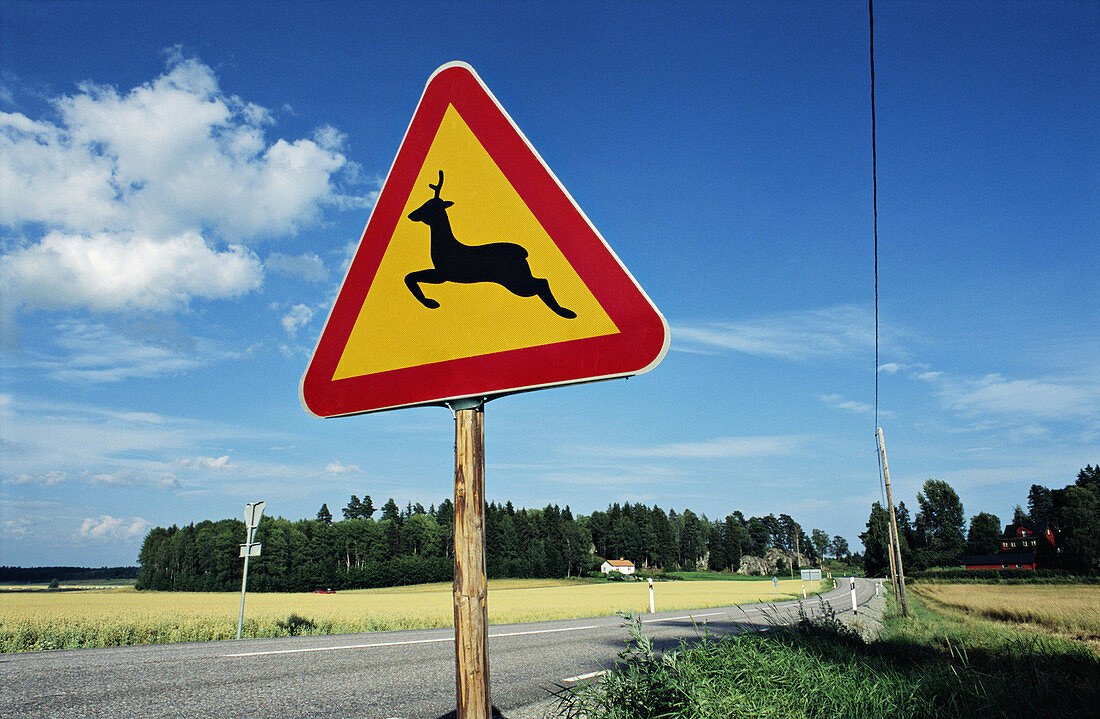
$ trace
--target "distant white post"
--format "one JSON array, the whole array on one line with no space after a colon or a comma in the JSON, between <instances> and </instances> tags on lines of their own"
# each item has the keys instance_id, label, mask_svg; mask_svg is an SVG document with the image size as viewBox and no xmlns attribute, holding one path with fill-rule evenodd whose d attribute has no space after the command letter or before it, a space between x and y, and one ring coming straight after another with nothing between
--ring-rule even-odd
<instances>
[{"instance_id":1,"label":"distant white post","mask_svg":"<svg viewBox=\"0 0 1100 719\"><path fill-rule=\"evenodd\" d=\"M851 595L852 609L853 613L858 614L858 610L856 593L856 589L854 577L850 577L850 589Z\"/></svg>"},{"instance_id":2,"label":"distant white post","mask_svg":"<svg viewBox=\"0 0 1100 719\"><path fill-rule=\"evenodd\" d=\"M653 578L648 578L649 595L649 599L650 613L655 613L653 582Z\"/></svg>"},{"instance_id":3,"label":"distant white post","mask_svg":"<svg viewBox=\"0 0 1100 719\"><path fill-rule=\"evenodd\" d=\"M247 582L249 560L250 556L260 556L261 544L253 542L256 529L262 516L265 505L264 501L246 504L244 517L246 526L246 543L240 545L240 556L244 558L244 563L240 609L237 632L237 640L241 639L245 598Z\"/></svg>"}]
</instances>

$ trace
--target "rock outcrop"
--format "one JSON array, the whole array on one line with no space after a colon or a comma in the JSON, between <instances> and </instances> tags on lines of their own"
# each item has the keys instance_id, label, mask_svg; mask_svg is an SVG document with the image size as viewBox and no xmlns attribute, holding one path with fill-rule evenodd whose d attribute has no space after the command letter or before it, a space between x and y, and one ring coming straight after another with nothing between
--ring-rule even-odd
<instances>
[{"instance_id":1,"label":"rock outcrop","mask_svg":"<svg viewBox=\"0 0 1100 719\"><path fill-rule=\"evenodd\" d=\"M789 573L792 560L796 560L796 566L807 568L813 565L805 555L769 548L763 557L759 557L751 555L742 555L740 562L740 567L736 573L753 576L764 576L777 575L781 573Z\"/></svg>"}]
</instances>

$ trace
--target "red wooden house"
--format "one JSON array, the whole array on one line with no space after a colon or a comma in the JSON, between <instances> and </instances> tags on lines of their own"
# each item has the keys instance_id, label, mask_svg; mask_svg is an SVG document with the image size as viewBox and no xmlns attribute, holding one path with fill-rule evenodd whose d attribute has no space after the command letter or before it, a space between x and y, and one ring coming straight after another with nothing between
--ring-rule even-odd
<instances>
[{"instance_id":1,"label":"red wooden house","mask_svg":"<svg viewBox=\"0 0 1100 719\"><path fill-rule=\"evenodd\" d=\"M999 553L990 555L964 556L962 559L966 569L1036 569L1048 559L1056 555L1055 529L1048 523L1043 523L1035 527L1022 523L1014 523L1006 526L1001 538L1001 549Z\"/></svg>"}]
</instances>

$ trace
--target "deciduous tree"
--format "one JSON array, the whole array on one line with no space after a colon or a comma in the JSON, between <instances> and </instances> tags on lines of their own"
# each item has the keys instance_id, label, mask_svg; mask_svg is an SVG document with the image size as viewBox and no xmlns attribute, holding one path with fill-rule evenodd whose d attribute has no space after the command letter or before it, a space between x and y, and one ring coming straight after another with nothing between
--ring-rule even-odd
<instances>
[{"instance_id":1,"label":"deciduous tree","mask_svg":"<svg viewBox=\"0 0 1100 719\"><path fill-rule=\"evenodd\" d=\"M966 553L973 555L979 555L994 554L1000 549L1001 527L1000 519L995 515L985 512L981 512L971 518L967 536Z\"/></svg>"},{"instance_id":2,"label":"deciduous tree","mask_svg":"<svg viewBox=\"0 0 1100 719\"><path fill-rule=\"evenodd\" d=\"M943 480L927 479L923 485L923 491L917 494L917 499L920 509L916 521L919 536L923 538L929 551L929 561L936 566L949 566L955 564L965 548L964 526L965 522L963 505L956 492Z\"/></svg>"}]
</instances>

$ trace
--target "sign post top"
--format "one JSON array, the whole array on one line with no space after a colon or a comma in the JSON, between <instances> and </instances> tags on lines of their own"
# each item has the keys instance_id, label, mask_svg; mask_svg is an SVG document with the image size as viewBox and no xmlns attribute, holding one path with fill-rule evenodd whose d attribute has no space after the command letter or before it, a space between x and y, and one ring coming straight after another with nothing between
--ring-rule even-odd
<instances>
[{"instance_id":1,"label":"sign post top","mask_svg":"<svg viewBox=\"0 0 1100 719\"><path fill-rule=\"evenodd\" d=\"M247 527L251 529L258 527L261 518L266 504L263 500L255 503L247 503L245 509L245 522Z\"/></svg>"},{"instance_id":2,"label":"sign post top","mask_svg":"<svg viewBox=\"0 0 1100 719\"><path fill-rule=\"evenodd\" d=\"M668 324L470 65L448 62L430 77L384 184L300 386L302 403L311 414L327 417L496 396L521 391L639 374L655 367L668 351Z\"/></svg>"}]
</instances>

